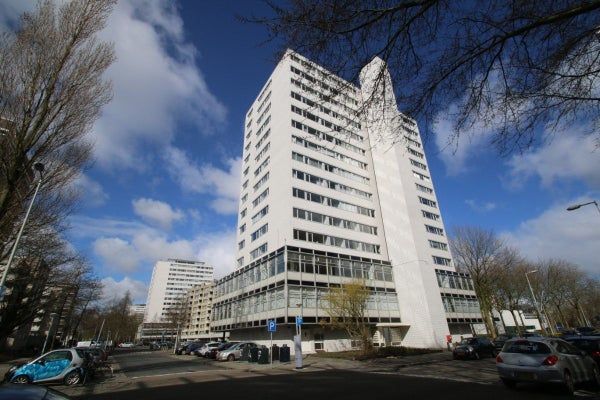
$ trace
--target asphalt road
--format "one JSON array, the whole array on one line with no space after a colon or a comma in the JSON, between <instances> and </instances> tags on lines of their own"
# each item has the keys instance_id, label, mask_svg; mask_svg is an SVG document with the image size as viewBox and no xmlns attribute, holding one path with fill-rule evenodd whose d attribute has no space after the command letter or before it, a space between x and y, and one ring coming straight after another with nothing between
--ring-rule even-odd
<instances>
[{"instance_id":1,"label":"asphalt road","mask_svg":"<svg viewBox=\"0 0 600 400\"><path fill-rule=\"evenodd\" d=\"M187 372L194 372L221 369L214 361L194 356L176 356L164 351L147 351L121 352L117 351L113 356L120 366L120 371L128 378L137 379L147 377L163 375L176 374Z\"/></svg>"},{"instance_id":2,"label":"asphalt road","mask_svg":"<svg viewBox=\"0 0 600 400\"><path fill-rule=\"evenodd\" d=\"M441 399L448 400L483 399L487 400L502 399L554 400L571 398L562 394L555 388L547 388L527 387L517 391L510 391L499 384L493 385L474 384L436 379L409 377L393 374L384 374L343 371L321 371L319 372L295 372L273 375L257 373L249 377L220 379L198 382L174 379L173 385L167 386L146 388L142 385L134 390L94 395L84 398L97 400L140 399L148 400L169 399L195 399L204 398L260 400L329 399L362 400L366 398L375 399Z\"/></svg>"}]
</instances>

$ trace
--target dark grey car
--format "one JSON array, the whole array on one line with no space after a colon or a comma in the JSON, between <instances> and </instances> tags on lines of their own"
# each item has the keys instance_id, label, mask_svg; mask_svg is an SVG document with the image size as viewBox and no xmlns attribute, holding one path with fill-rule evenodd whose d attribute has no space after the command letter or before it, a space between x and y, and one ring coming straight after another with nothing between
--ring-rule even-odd
<instances>
[{"instance_id":1,"label":"dark grey car","mask_svg":"<svg viewBox=\"0 0 600 400\"><path fill-rule=\"evenodd\" d=\"M532 338L518 338L507 341L496 359L497 370L503 383L512 389L520 382L555 383L562 384L569 393L573 393L576 384L584 382L592 382L600 387L600 372L594 360L585 353L563 340L555 338L530 337Z\"/></svg>"}]
</instances>

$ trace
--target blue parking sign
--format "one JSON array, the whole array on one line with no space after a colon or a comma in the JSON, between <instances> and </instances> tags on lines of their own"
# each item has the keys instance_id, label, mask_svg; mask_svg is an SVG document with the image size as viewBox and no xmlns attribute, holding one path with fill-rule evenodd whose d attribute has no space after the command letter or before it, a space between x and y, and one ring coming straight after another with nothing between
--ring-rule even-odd
<instances>
[{"instance_id":1,"label":"blue parking sign","mask_svg":"<svg viewBox=\"0 0 600 400\"><path fill-rule=\"evenodd\" d=\"M296 325L299 326L303 324L303 317L301 316L296 316L295 322L296 320Z\"/></svg>"},{"instance_id":2,"label":"blue parking sign","mask_svg":"<svg viewBox=\"0 0 600 400\"><path fill-rule=\"evenodd\" d=\"M268 332L276 332L276 322L273 318L273 320L268 320L267 329L268 327Z\"/></svg>"}]
</instances>

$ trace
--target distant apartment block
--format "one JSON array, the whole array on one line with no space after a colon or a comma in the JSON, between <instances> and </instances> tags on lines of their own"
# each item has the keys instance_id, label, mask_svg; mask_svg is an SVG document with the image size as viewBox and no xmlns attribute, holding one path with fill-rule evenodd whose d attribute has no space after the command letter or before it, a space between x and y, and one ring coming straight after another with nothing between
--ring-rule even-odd
<instances>
[{"instance_id":1,"label":"distant apartment block","mask_svg":"<svg viewBox=\"0 0 600 400\"><path fill-rule=\"evenodd\" d=\"M345 81L296 53L288 50L247 112L244 127L243 161L237 231L237 270L216 282L211 329L231 333L231 339L265 341L267 320L275 319L280 327L275 335L276 342L290 344L296 316L303 316L302 346L305 351L342 350L352 345L342 332L330 331L325 325L329 318L324 300L329 290L357 279L364 282L370 293L367 303L366 317L375 330L374 344L380 346L444 347L449 334L457 336L472 332L474 324L483 323L470 276L455 272L439 203L416 122L398 111L388 73L379 76L383 61L376 58L361 71L361 87ZM386 79L385 92L378 93L377 79ZM381 101L365 103L366 98L377 98ZM394 118L379 118L381 113ZM390 141L392 136L403 140Z\"/></svg>"},{"instance_id":2,"label":"distant apartment block","mask_svg":"<svg viewBox=\"0 0 600 400\"><path fill-rule=\"evenodd\" d=\"M169 313L181 306L182 299L184 298L188 290L194 286L203 283L209 283L213 282L213 267L203 262L173 259L158 261L155 265L153 271L148 294L144 319L144 323L155 323L168 322L167 319Z\"/></svg>"},{"instance_id":3,"label":"distant apartment block","mask_svg":"<svg viewBox=\"0 0 600 400\"><path fill-rule=\"evenodd\" d=\"M210 329L214 284L213 282L196 285L189 289L186 295L186 299L188 306L187 310L188 316L186 323L181 332L181 339L185 341L206 339L212 337Z\"/></svg>"}]
</instances>

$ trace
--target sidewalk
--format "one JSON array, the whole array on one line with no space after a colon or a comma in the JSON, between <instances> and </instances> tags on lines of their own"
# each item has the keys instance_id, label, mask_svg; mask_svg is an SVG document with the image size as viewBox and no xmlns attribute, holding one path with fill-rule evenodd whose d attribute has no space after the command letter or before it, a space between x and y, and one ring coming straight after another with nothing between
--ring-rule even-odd
<instances>
[{"instance_id":1,"label":"sidewalk","mask_svg":"<svg viewBox=\"0 0 600 400\"><path fill-rule=\"evenodd\" d=\"M274 361L273 365L269 364L264 364L250 363L246 361L226 362L218 363L222 368L253 372L273 370L284 371L296 371L300 372L304 371L327 370L357 370L365 372L395 372L405 367L438 363L451 360L453 356L448 352L434 353L410 356L382 358L360 361L336 358L326 358L321 355L317 356L310 354L303 357L303 367L300 371L295 369L295 364L293 356L291 362L285 363Z\"/></svg>"}]
</instances>

